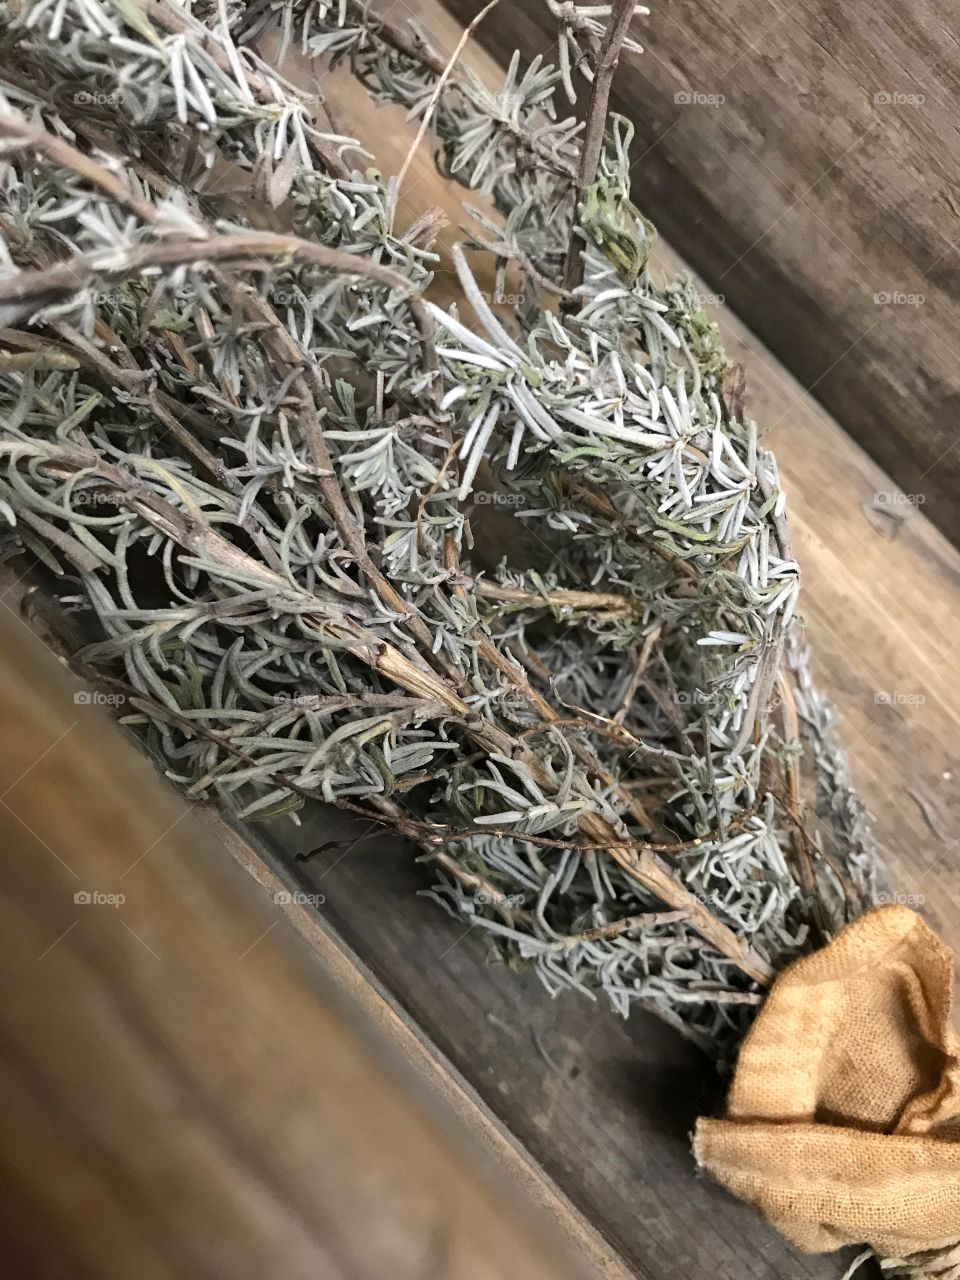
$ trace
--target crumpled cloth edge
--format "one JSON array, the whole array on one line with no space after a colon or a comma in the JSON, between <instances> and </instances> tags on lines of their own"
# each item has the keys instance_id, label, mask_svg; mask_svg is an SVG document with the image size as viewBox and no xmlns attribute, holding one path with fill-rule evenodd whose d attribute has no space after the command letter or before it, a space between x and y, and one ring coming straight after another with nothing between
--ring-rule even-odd
<instances>
[{"instance_id":1,"label":"crumpled cloth edge","mask_svg":"<svg viewBox=\"0 0 960 1280\"><path fill-rule=\"evenodd\" d=\"M692 1142L697 1165L738 1197L754 1205L795 1247L806 1252L825 1252L864 1241L887 1260L890 1274L958 1276L952 1255L960 1239L960 1062L951 1022L953 955L916 913L900 905L877 908L844 929L827 946L795 962L778 977L742 1048L725 1119L699 1119ZM887 1132L879 1122L859 1129L837 1120L816 1096L818 1054L833 1052L832 1081L836 1080L836 1035L823 1051L821 1031L836 1027L837 1008L857 1010L858 992L867 984L873 997L888 982L889 1007L901 1011L897 1050L942 1059L942 1075L911 1094L907 1088L898 1122ZM784 1100L782 1081L798 1070L799 1091L813 1099L801 1098L795 1115L788 1104L781 1115L772 1099ZM850 1082L869 1081L870 1053L857 1054L858 1041L849 1046ZM762 1078L781 1064L780 1091ZM830 1007L818 1023L818 1001Z\"/></svg>"}]
</instances>

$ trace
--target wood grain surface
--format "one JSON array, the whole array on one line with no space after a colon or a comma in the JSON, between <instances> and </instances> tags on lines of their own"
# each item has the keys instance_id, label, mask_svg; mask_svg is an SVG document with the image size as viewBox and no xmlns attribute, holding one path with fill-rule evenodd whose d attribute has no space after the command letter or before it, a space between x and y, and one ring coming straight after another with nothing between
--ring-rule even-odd
<instances>
[{"instance_id":1,"label":"wood grain surface","mask_svg":"<svg viewBox=\"0 0 960 1280\"><path fill-rule=\"evenodd\" d=\"M113 1111L97 1076L83 1081L84 1106L63 1103L43 1120L42 1142L55 1149L60 1129L100 1135L78 1155L68 1186L92 1164L90 1203L111 1245L150 1212L150 1232L173 1250L191 1197L204 1209L213 1236L222 1202L208 1210L196 1182L171 1176L154 1154L207 1139L213 1098L242 1115L249 1147L274 1171L268 1210L280 1220L299 1214L297 1232L321 1232L341 1187L310 1180L307 1149L317 1145L324 1092L298 1093L289 1076L324 1035L304 988L295 1008L277 1012L266 989L305 962L286 950L291 911L270 902L274 875L318 898L313 915L296 915L315 949L333 934L366 965L397 1006L397 1026L417 1027L449 1067L450 1090L474 1093L520 1145L490 1139L495 1149L533 1158L598 1230L632 1270L651 1280L839 1280L849 1259L801 1257L786 1247L752 1212L694 1173L687 1136L696 1115L719 1105L723 1088L709 1064L652 1018L636 1012L628 1022L572 993L552 1001L532 977L491 962L483 937L418 894L432 879L410 849L316 807L299 830L283 823L257 834L256 853L211 829L206 849L190 849L205 882L219 859L223 888L193 891L186 850L174 857L167 841L189 828L187 818L129 873L130 888L171 861L169 884L184 926L164 935L152 889L128 923L163 960L146 981L150 955L131 937L126 951L107 951L107 927L70 927L69 878L44 846L25 841L13 883L26 885L7 914L31 929L30 945L56 943L44 962L69 956L80 975L44 978L29 947L16 971L24 1041L38 1036L36 1070L52 1082L71 1055L54 1052L80 1035L108 1078L112 1056L137 1052L145 1089L163 1100L166 1124L145 1125L136 1109ZM731 355L747 363L749 410L769 432L785 477L819 682L837 703L854 773L899 891L912 896L948 942L960 947L960 810L956 753L960 698L953 674L960 645L960 556L920 510L891 499L895 486L724 306L718 314ZM96 814L95 870L107 888L130 863L131 838L118 822L123 796L145 787L146 765L130 757L114 777L81 772L86 792L57 790L51 780L82 767L74 731L57 743L57 723L43 721L47 753L4 799L19 815L5 818L10 841L25 820L43 837L45 821L68 833L74 814ZM161 1042L128 1028L174 1021L174 1005L187 998L200 1029L191 1041L189 1068L204 1081L202 1103L186 1103L154 1061ZM373 111L343 78L331 85L340 119L376 144L380 170L398 169L411 136L397 110ZM230 907L231 967L219 961L209 933L237 893L231 853L266 887L259 930ZM454 217L445 244L458 233L460 192L448 190L422 155L407 176L404 209L411 217L439 203ZM35 1219L49 1213L51 1249L83 1230L81 1217L67 1217L60 1196L21 1176L13 1200ZM131 1274L300 1275L257 1269L261 1245L233 1270L212 1254L202 1255L206 1269L138 1269ZM118 963L139 986L143 1008L120 1007L108 992ZM435 6L417 5L441 43L452 48L458 27ZM575 1213L556 1211L557 1233L585 1249ZM132 1125L143 1139L117 1170L114 1153ZM273 1230L251 1192L249 1216L263 1242ZM425 1280L456 1274L439 1263L433 1271L389 1271ZM71 1012L72 1003L96 1013L89 1036ZM11 1071L18 1106L31 1115L21 1074ZM431 1075L423 1092L445 1096L444 1073ZM13 734L10 743L22 765L32 749ZM247 969L263 950L270 958L269 973ZM188 977L173 979L169 967L181 953ZM351 1002L360 1000L364 984L343 980ZM97 975L98 995L83 997L81 983ZM84 802L107 789L112 800L95 808ZM678 261L664 248L658 264L672 271ZM21 704L16 714L29 725L38 712ZM56 877L54 893L29 876ZM0 691L15 712L8 676Z\"/></svg>"},{"instance_id":2,"label":"wood grain surface","mask_svg":"<svg viewBox=\"0 0 960 1280\"><path fill-rule=\"evenodd\" d=\"M622 58L612 104L635 123L634 198L670 242L770 348L783 364L907 492L925 497L925 514L955 542L960 541L960 364L960 311L956 305L960 284L960 47L956 5L946 0L875 0L867 5L816 0L663 0L632 25L646 52ZM556 59L554 27L544 4L505 0L478 28L477 39L504 60L515 47ZM478 11L478 0L448 0L451 11L464 23ZM390 15L395 21L417 4L394 3Z\"/></svg>"},{"instance_id":3,"label":"wood grain surface","mask_svg":"<svg viewBox=\"0 0 960 1280\"><path fill-rule=\"evenodd\" d=\"M692 1175L686 1136L697 1113L719 1103L721 1087L708 1065L650 1018L635 1013L628 1024L572 995L551 1002L530 978L490 966L483 942L460 921L430 921L430 903L413 908L409 894L430 879L368 837L302 865L303 883L327 885L327 913L397 996L578 1204L646 1275L695 1277L842 1275L840 1259L800 1259L730 1199ZM821 685L835 700L856 783L870 811L895 890L917 905L953 946L960 947L960 804L957 754L960 701L953 672L960 649L960 554L878 467L725 306L711 307L732 358L746 365L749 413L757 419L781 463L804 586L803 604ZM345 75L332 86L339 121L369 143L383 172L399 169L413 135L394 108L373 109ZM411 219L435 204L452 218L443 245L463 235L462 193L438 180L426 153L417 158L405 183L403 205ZM409 5L441 48L453 49L460 28L431 0ZM300 853L331 840L331 818L318 815L297 840ZM661 243L654 267L672 273L685 267L677 254ZM496 67L473 51L470 65L495 84ZM440 268L440 294L449 279Z\"/></svg>"},{"instance_id":4,"label":"wood grain surface","mask_svg":"<svg viewBox=\"0 0 960 1280\"><path fill-rule=\"evenodd\" d=\"M0 910L6 980L0 1008L0 1166L5 1198L0 1220L0 1275L30 1280L369 1280L386 1275L401 1280L626 1280L627 1271L443 1061L411 1031L376 985L282 880L270 874L213 814L199 814L170 791L121 730L14 615L11 593L0 610L0 794ZM230 856L256 871L260 893Z\"/></svg>"}]
</instances>

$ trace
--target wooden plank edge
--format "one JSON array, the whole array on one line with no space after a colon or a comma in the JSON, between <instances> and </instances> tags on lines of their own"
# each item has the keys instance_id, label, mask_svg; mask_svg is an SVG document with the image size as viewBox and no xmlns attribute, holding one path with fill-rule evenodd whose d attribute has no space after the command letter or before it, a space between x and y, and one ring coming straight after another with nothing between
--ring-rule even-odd
<instances>
[{"instance_id":1,"label":"wooden plank edge","mask_svg":"<svg viewBox=\"0 0 960 1280\"><path fill-rule=\"evenodd\" d=\"M428 1109L446 1112L445 1125L452 1123L469 1135L489 1174L501 1177L522 1188L533 1212L541 1216L591 1276L622 1280L642 1274L630 1268L520 1143L449 1060L420 1031L355 952L312 909L296 900L285 904L285 918L303 940L354 1018L358 1018L379 1051L390 1055L392 1069L403 1074L406 1083ZM272 902L281 894L294 895L300 887L266 849L260 850L222 814L206 807L198 815L212 842L220 844Z\"/></svg>"}]
</instances>

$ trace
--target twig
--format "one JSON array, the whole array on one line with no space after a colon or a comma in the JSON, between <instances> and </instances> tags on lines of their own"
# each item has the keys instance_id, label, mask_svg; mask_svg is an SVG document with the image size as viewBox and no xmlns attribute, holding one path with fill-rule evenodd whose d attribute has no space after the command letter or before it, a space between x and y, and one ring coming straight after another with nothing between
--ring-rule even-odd
<instances>
[{"instance_id":1,"label":"twig","mask_svg":"<svg viewBox=\"0 0 960 1280\"><path fill-rule=\"evenodd\" d=\"M567 951L582 943L601 940L609 940L625 933L678 922L687 919L686 914L681 911L643 913L615 920L606 924L589 929L576 934L572 934L548 944L547 950Z\"/></svg>"},{"instance_id":2,"label":"twig","mask_svg":"<svg viewBox=\"0 0 960 1280\"><path fill-rule=\"evenodd\" d=\"M429 127L435 110L445 85L453 71L459 57L473 32L492 9L498 4L500 0L488 0L487 4L479 11L464 30L451 56L439 77L422 116L415 138L408 151L396 179L395 194L399 195L404 179Z\"/></svg>"},{"instance_id":3,"label":"twig","mask_svg":"<svg viewBox=\"0 0 960 1280\"><path fill-rule=\"evenodd\" d=\"M646 635L634 662L632 670L620 700L620 705L612 718L621 724L630 711L635 696L646 669L653 648L660 638L662 627L658 625L652 628Z\"/></svg>"},{"instance_id":4,"label":"twig","mask_svg":"<svg viewBox=\"0 0 960 1280\"><path fill-rule=\"evenodd\" d=\"M432 371L438 367L433 339L433 321L419 293L404 276L381 264L293 236L261 231L252 231L242 234L218 235L197 239L177 237L131 246L119 251L100 251L77 255L44 270L20 273L0 279L0 306L18 307L21 315L50 297L68 296L105 278L123 276L156 267L223 262L230 264L255 263L264 257L290 261L298 259L309 265L338 274L365 278L401 292L420 334L426 368Z\"/></svg>"},{"instance_id":5,"label":"twig","mask_svg":"<svg viewBox=\"0 0 960 1280\"><path fill-rule=\"evenodd\" d=\"M609 97L620 53L634 10L634 0L613 0L611 18L603 37L597 57L597 66L588 107L577 182L578 199L582 199L584 191L595 182L607 123ZM584 266L576 221L571 232L563 280L564 288L572 294L583 281Z\"/></svg>"},{"instance_id":6,"label":"twig","mask_svg":"<svg viewBox=\"0 0 960 1280\"><path fill-rule=\"evenodd\" d=\"M481 596L506 603L536 608L554 608L562 610L590 610L596 613L623 615L633 612L637 606L626 597L615 593L594 592L558 589L547 592L537 592L522 588L503 585L484 579L468 585Z\"/></svg>"},{"instance_id":7,"label":"twig","mask_svg":"<svg viewBox=\"0 0 960 1280\"><path fill-rule=\"evenodd\" d=\"M389 21L386 15L369 13L365 4L353 3L352 7L358 18L368 23L366 38L370 41L377 40L408 58L435 76L442 76L449 66L417 37L409 39L401 28ZM537 165L571 185L576 182L576 166L550 151L537 136L518 129L506 120L497 119L497 126L509 133L519 147L526 148L532 155ZM457 91L472 99L472 86L468 79L460 74L458 68L453 68L444 87L456 87Z\"/></svg>"},{"instance_id":8,"label":"twig","mask_svg":"<svg viewBox=\"0 0 960 1280\"><path fill-rule=\"evenodd\" d=\"M704 750L708 779L713 799L717 817L717 829L721 833L721 837L725 837L726 832L716 774L712 744L710 740L710 720L705 711L701 719Z\"/></svg>"},{"instance_id":9,"label":"twig","mask_svg":"<svg viewBox=\"0 0 960 1280\"><path fill-rule=\"evenodd\" d=\"M61 138L21 117L0 111L0 135L9 146L37 151L55 163L61 164L92 184L122 207L127 209L145 222L154 223L158 214L151 203L124 183L117 175L91 159Z\"/></svg>"},{"instance_id":10,"label":"twig","mask_svg":"<svg viewBox=\"0 0 960 1280\"><path fill-rule=\"evenodd\" d=\"M591 733L595 733L618 742L626 749L630 749L633 754L641 754L654 759L681 762L686 758L682 755L669 749L649 744L638 738L619 723L581 709L580 716L565 718L556 718L528 727L520 733L521 738L544 733L563 727L575 727Z\"/></svg>"}]
</instances>

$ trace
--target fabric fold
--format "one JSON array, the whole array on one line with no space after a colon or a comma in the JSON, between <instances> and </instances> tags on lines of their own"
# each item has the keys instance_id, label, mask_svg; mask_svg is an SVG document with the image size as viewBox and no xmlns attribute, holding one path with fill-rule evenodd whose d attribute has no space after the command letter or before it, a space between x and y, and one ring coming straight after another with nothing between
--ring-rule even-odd
<instances>
[{"instance_id":1,"label":"fabric fold","mask_svg":"<svg viewBox=\"0 0 960 1280\"><path fill-rule=\"evenodd\" d=\"M795 962L778 977L741 1049L724 1119L700 1119L693 1146L698 1164L728 1190L757 1207L782 1234L801 1250L817 1253L864 1242L886 1258L947 1249L960 1242L960 1058L951 1020L954 956L912 909L894 905L875 909L848 926L824 948Z\"/></svg>"}]
</instances>

